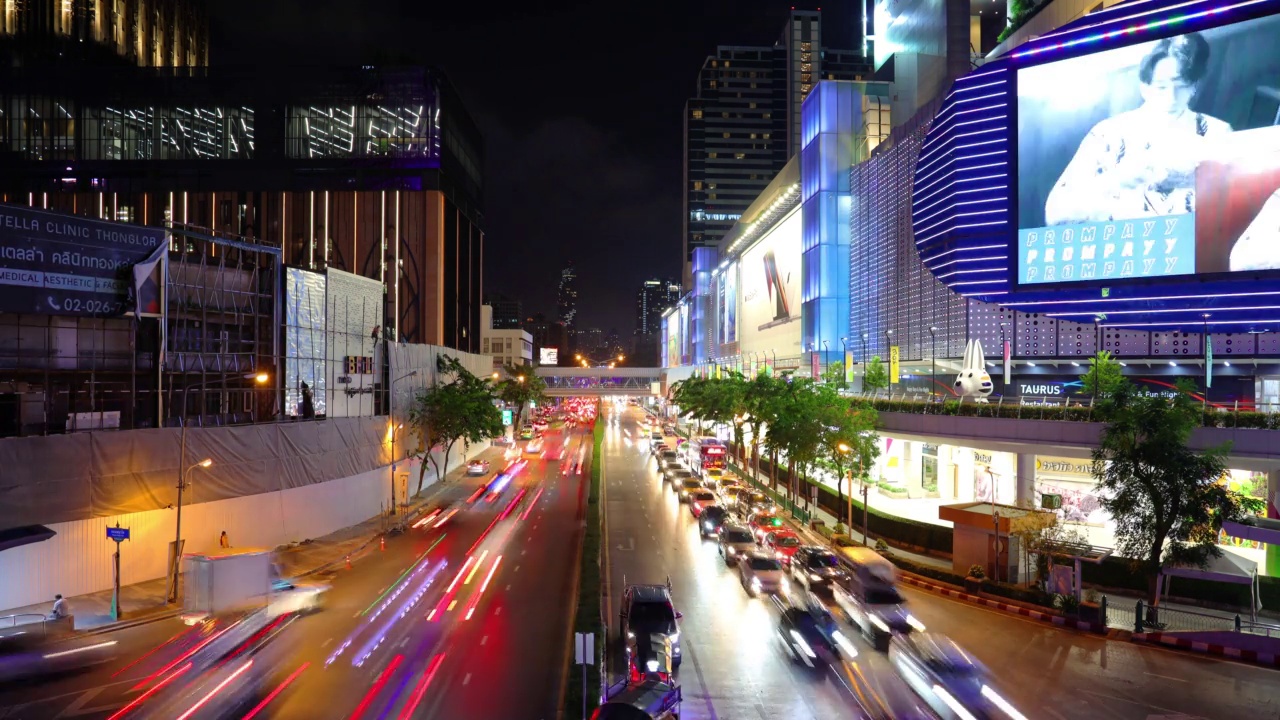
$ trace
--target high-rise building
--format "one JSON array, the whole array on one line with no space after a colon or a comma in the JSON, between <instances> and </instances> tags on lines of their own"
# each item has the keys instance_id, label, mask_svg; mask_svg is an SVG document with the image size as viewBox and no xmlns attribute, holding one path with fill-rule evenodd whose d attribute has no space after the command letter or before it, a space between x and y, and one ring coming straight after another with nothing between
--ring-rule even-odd
<instances>
[{"instance_id":1,"label":"high-rise building","mask_svg":"<svg viewBox=\"0 0 1280 720\"><path fill-rule=\"evenodd\" d=\"M533 358L540 360L543 349L556 349L558 356L558 364L572 364L573 358L567 349L569 341L568 334L565 326L561 321L554 319L548 319L544 313L538 313L525 319L523 329L533 337Z\"/></svg>"},{"instance_id":2,"label":"high-rise building","mask_svg":"<svg viewBox=\"0 0 1280 720\"><path fill-rule=\"evenodd\" d=\"M525 316L522 311L522 302L499 293L485 294L484 303L492 308L492 329L520 329Z\"/></svg>"},{"instance_id":3,"label":"high-rise building","mask_svg":"<svg viewBox=\"0 0 1280 720\"><path fill-rule=\"evenodd\" d=\"M656 366L658 362L659 337L662 325L662 313L678 303L681 293L681 286L677 281L655 279L643 282L636 294L636 321L632 354L633 364L640 366Z\"/></svg>"},{"instance_id":4,"label":"high-rise building","mask_svg":"<svg viewBox=\"0 0 1280 720\"><path fill-rule=\"evenodd\" d=\"M604 345L604 332L599 328L594 327L578 330L575 338L578 352L586 353L594 357L601 354L601 351Z\"/></svg>"},{"instance_id":5,"label":"high-rise building","mask_svg":"<svg viewBox=\"0 0 1280 720\"><path fill-rule=\"evenodd\" d=\"M575 268L571 260L561 272L558 289L558 311L559 319L564 326L572 342L577 310L577 302L578 294Z\"/></svg>"},{"instance_id":6,"label":"high-rise building","mask_svg":"<svg viewBox=\"0 0 1280 720\"><path fill-rule=\"evenodd\" d=\"M800 147L800 111L802 100L821 79L854 80L870 79L872 67L860 52L822 48L821 12L808 10L792 10L777 42L771 46L720 46L706 59L698 75L696 95L687 101L684 116L684 280L689 283L691 254L698 247L718 247L719 241Z\"/></svg>"}]
</instances>

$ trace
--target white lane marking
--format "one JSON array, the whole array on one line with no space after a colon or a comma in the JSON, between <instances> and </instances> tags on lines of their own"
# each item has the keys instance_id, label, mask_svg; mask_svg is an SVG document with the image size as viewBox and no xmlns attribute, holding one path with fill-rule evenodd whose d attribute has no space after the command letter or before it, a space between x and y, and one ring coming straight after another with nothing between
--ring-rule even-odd
<instances>
[{"instance_id":1,"label":"white lane marking","mask_svg":"<svg viewBox=\"0 0 1280 720\"><path fill-rule=\"evenodd\" d=\"M353 618L358 618L362 615L361 614L360 612L355 612L357 613L353 614Z\"/></svg>"},{"instance_id":2,"label":"white lane marking","mask_svg":"<svg viewBox=\"0 0 1280 720\"><path fill-rule=\"evenodd\" d=\"M469 672L464 678L462 684L464 686L468 684L472 676Z\"/></svg>"},{"instance_id":3,"label":"white lane marking","mask_svg":"<svg viewBox=\"0 0 1280 720\"><path fill-rule=\"evenodd\" d=\"M325 648L333 642L334 638L330 637L332 638L327 639L321 646L321 649Z\"/></svg>"},{"instance_id":4,"label":"white lane marking","mask_svg":"<svg viewBox=\"0 0 1280 720\"><path fill-rule=\"evenodd\" d=\"M484 636L483 636L479 644L482 646L486 644L488 636L486 635Z\"/></svg>"},{"instance_id":5,"label":"white lane marking","mask_svg":"<svg viewBox=\"0 0 1280 720\"><path fill-rule=\"evenodd\" d=\"M511 584L507 584L505 588L505 591L509 591L511 588L512 587Z\"/></svg>"},{"instance_id":6,"label":"white lane marking","mask_svg":"<svg viewBox=\"0 0 1280 720\"><path fill-rule=\"evenodd\" d=\"M522 556L526 555L527 550L522 549L520 555Z\"/></svg>"},{"instance_id":7,"label":"white lane marking","mask_svg":"<svg viewBox=\"0 0 1280 720\"><path fill-rule=\"evenodd\" d=\"M499 615L501 613L502 609L502 607L497 607L495 610L495 615Z\"/></svg>"},{"instance_id":8,"label":"white lane marking","mask_svg":"<svg viewBox=\"0 0 1280 720\"><path fill-rule=\"evenodd\" d=\"M408 643L409 639L410 638L406 637L399 642L396 647L398 648L402 648Z\"/></svg>"},{"instance_id":9,"label":"white lane marking","mask_svg":"<svg viewBox=\"0 0 1280 720\"><path fill-rule=\"evenodd\" d=\"M1144 672L1144 674L1149 676L1173 681L1186 683L1190 681L1184 679L1163 675L1148 672Z\"/></svg>"},{"instance_id":10,"label":"white lane marking","mask_svg":"<svg viewBox=\"0 0 1280 720\"><path fill-rule=\"evenodd\" d=\"M520 566L518 565L514 568L513 572L518 572L518 571L520 568Z\"/></svg>"}]
</instances>

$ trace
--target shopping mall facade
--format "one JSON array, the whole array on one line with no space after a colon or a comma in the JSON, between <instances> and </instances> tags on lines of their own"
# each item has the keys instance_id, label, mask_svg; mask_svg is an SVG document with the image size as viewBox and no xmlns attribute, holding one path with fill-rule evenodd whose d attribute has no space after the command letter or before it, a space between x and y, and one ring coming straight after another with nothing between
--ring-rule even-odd
<instances>
[{"instance_id":1,"label":"shopping mall facade","mask_svg":"<svg viewBox=\"0 0 1280 720\"><path fill-rule=\"evenodd\" d=\"M802 106L802 148L716 248L694 253L692 288L663 323L663 365L709 376L725 368L820 378L832 363L840 363L856 391L867 359L889 358L893 393L949 395L968 341L980 341L995 388L992 402L1032 405L1090 400L1079 378L1097 351L1110 351L1138 385L1165 392L1180 378L1195 385L1198 398L1224 409L1280 410L1280 57L1280 0L1156 0L1094 6L1075 0L1053 0L983 59L949 43L962 19L925 2L877 3L876 67L894 71L891 82L820 82ZM982 500L1040 506L1047 494L1061 497L1061 518L1076 524L1097 545L1111 545L1111 522L1099 508L1084 446L962 442L935 435L884 432L876 472L886 509L937 523L937 505ZM1268 501L1268 514L1275 518L1280 460L1233 455L1229 484ZM1242 553L1262 560L1263 549L1228 539ZM1280 574L1280 555L1273 550L1267 574Z\"/></svg>"}]
</instances>

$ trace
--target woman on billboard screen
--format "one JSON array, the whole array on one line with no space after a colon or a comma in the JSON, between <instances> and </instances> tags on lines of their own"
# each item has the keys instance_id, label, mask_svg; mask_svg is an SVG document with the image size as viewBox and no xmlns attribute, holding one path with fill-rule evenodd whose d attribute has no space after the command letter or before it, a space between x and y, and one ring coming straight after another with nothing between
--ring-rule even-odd
<instances>
[{"instance_id":1,"label":"woman on billboard screen","mask_svg":"<svg viewBox=\"0 0 1280 720\"><path fill-rule=\"evenodd\" d=\"M1208 157L1207 140L1231 133L1231 124L1191 108L1209 63L1210 45L1198 32L1157 41L1136 67L1141 105L1098 122L1089 131L1048 196L1045 207L1046 225L1121 220L1195 212L1195 176L1198 165Z\"/></svg>"}]
</instances>

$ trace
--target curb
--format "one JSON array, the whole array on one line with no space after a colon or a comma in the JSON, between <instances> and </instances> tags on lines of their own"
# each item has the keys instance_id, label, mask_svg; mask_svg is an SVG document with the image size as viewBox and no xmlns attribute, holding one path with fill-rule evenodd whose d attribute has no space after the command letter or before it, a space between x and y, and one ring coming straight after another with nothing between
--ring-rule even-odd
<instances>
[{"instance_id":1,"label":"curb","mask_svg":"<svg viewBox=\"0 0 1280 720\"><path fill-rule=\"evenodd\" d=\"M1101 634L1106 634L1107 630L1097 624L1081 621L1072 621L1060 615L1029 609L1021 606L997 601L956 590L923 580L917 576L898 569L902 580L910 585L949 597L955 598L969 603L991 608L1007 613L1029 618L1059 627Z\"/></svg>"},{"instance_id":2,"label":"curb","mask_svg":"<svg viewBox=\"0 0 1280 720\"><path fill-rule=\"evenodd\" d=\"M1177 636L1167 633L1155 632L1153 633L1134 633L1130 638L1132 642L1155 644L1178 649L1257 664L1266 667L1280 668L1280 657L1276 654L1225 646L1219 644L1196 641L1185 637Z\"/></svg>"},{"instance_id":3,"label":"curb","mask_svg":"<svg viewBox=\"0 0 1280 720\"><path fill-rule=\"evenodd\" d=\"M147 625L156 622L177 617L182 611L175 609L167 609L136 618L123 620L83 631L75 631L75 637L86 637L100 635Z\"/></svg>"}]
</instances>

